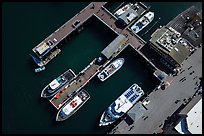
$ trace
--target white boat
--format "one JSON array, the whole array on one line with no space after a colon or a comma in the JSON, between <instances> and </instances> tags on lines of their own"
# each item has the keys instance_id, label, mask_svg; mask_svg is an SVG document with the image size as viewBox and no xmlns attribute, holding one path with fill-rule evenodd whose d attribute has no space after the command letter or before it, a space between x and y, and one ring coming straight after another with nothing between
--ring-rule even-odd
<instances>
[{"instance_id":1,"label":"white boat","mask_svg":"<svg viewBox=\"0 0 204 136\"><path fill-rule=\"evenodd\" d=\"M103 81L104 81L112 75L121 68L124 63L125 59L124 61L124 58L119 58L115 60L105 68L97 75L100 80Z\"/></svg>"},{"instance_id":2,"label":"white boat","mask_svg":"<svg viewBox=\"0 0 204 136\"><path fill-rule=\"evenodd\" d=\"M81 90L75 95L73 99L72 99L66 103L65 104L58 112L56 117L56 121L63 121L67 119L71 116L85 104L90 97L90 95L83 89Z\"/></svg>"},{"instance_id":3,"label":"white boat","mask_svg":"<svg viewBox=\"0 0 204 136\"><path fill-rule=\"evenodd\" d=\"M147 26L151 21L152 23L152 21L154 18L154 12L151 12L151 11L147 13L143 16L135 23L132 25L130 29L133 31L135 32L133 33L137 33Z\"/></svg>"},{"instance_id":4,"label":"white boat","mask_svg":"<svg viewBox=\"0 0 204 136\"><path fill-rule=\"evenodd\" d=\"M126 12L133 4L131 3L129 3L127 4L115 12L114 15L118 17L119 16Z\"/></svg>"},{"instance_id":5,"label":"white boat","mask_svg":"<svg viewBox=\"0 0 204 136\"><path fill-rule=\"evenodd\" d=\"M46 98L48 98L54 95L62 88L62 90L65 89L61 87L63 87L63 85L67 84L67 83L72 81L76 76L74 72L70 69L69 69L66 71L51 82L43 89L41 93L41 97Z\"/></svg>"},{"instance_id":6,"label":"white boat","mask_svg":"<svg viewBox=\"0 0 204 136\"><path fill-rule=\"evenodd\" d=\"M41 71L45 70L45 66L41 66L41 67L35 69L35 73L41 72Z\"/></svg>"},{"instance_id":7,"label":"white boat","mask_svg":"<svg viewBox=\"0 0 204 136\"><path fill-rule=\"evenodd\" d=\"M144 91L135 83L129 88L116 100L104 111L101 117L100 121L99 126L103 126L111 124L117 120L121 117L133 107L144 94Z\"/></svg>"}]
</instances>

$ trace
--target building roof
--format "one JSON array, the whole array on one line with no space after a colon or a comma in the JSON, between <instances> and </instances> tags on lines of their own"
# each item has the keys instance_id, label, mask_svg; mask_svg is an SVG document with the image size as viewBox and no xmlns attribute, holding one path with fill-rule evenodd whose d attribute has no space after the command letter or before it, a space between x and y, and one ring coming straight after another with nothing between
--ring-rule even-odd
<instances>
[{"instance_id":1,"label":"building roof","mask_svg":"<svg viewBox=\"0 0 204 136\"><path fill-rule=\"evenodd\" d=\"M150 42L165 54L166 54L172 57L177 63L181 64L186 58L190 53L189 49L188 48L189 44L185 40L185 39L180 38L181 34L177 32L177 31L170 27L171 28L168 28L164 26L164 27L161 28L156 30L151 36Z\"/></svg>"},{"instance_id":2,"label":"building roof","mask_svg":"<svg viewBox=\"0 0 204 136\"><path fill-rule=\"evenodd\" d=\"M173 59L177 61L177 63L181 64L190 53L190 52L185 46L180 44L176 44L174 48L174 50L172 50L169 54Z\"/></svg>"},{"instance_id":3,"label":"building roof","mask_svg":"<svg viewBox=\"0 0 204 136\"><path fill-rule=\"evenodd\" d=\"M179 133L184 134L189 132L193 134L202 134L202 97L193 108L187 113L187 117L183 119L177 124L175 128Z\"/></svg>"},{"instance_id":4,"label":"building roof","mask_svg":"<svg viewBox=\"0 0 204 136\"><path fill-rule=\"evenodd\" d=\"M193 134L201 134L202 132L202 98L187 114L187 123L189 131Z\"/></svg>"},{"instance_id":5,"label":"building roof","mask_svg":"<svg viewBox=\"0 0 204 136\"><path fill-rule=\"evenodd\" d=\"M128 111L127 114L134 122L138 120L146 111L148 109L145 109L141 102L137 102L139 103L135 104L135 106L133 106L133 108Z\"/></svg>"},{"instance_id":6,"label":"building roof","mask_svg":"<svg viewBox=\"0 0 204 136\"><path fill-rule=\"evenodd\" d=\"M40 55L42 54L50 48L49 45L48 45L45 43L43 43L43 44L36 48L36 49Z\"/></svg>"},{"instance_id":7,"label":"building roof","mask_svg":"<svg viewBox=\"0 0 204 136\"><path fill-rule=\"evenodd\" d=\"M182 37L188 40L192 45L197 46L202 42L202 10L200 11L197 10L195 6L193 6L184 11L180 14L177 16L165 26L170 27L171 27L177 31L182 34Z\"/></svg>"},{"instance_id":8,"label":"building roof","mask_svg":"<svg viewBox=\"0 0 204 136\"><path fill-rule=\"evenodd\" d=\"M124 44L127 39L124 35L120 35L110 43L101 53L105 56L106 56L108 60L113 54L115 52L119 49L117 48L121 48L119 47Z\"/></svg>"}]
</instances>

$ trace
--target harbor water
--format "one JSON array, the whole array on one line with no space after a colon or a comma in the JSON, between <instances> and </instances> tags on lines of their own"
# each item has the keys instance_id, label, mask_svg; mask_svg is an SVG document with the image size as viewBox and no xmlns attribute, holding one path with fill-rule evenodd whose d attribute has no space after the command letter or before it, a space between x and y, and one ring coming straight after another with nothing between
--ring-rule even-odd
<instances>
[{"instance_id":1,"label":"harbor water","mask_svg":"<svg viewBox=\"0 0 204 136\"><path fill-rule=\"evenodd\" d=\"M42 89L55 78L70 68L77 74L87 66L92 60L100 55L100 53L117 35L111 31L101 22L97 21L85 27L83 31L68 42L60 47L62 50L60 54L46 65L46 69L36 74L34 69L37 68L29 54L33 54L32 49L34 47L76 14L90 3L86 2L52 3L46 3L4 2L2 5L2 88L2 129L3 133L29 133L36 134L40 133L45 134L63 134L70 133L74 134L79 133L83 134L90 133L95 134L106 133L112 126L102 127L98 126L100 118L104 110L128 88L134 83L139 84L145 92L151 91L158 83L157 79L152 76L152 72L144 65L142 60L135 54L132 48L128 47L118 56L126 59L123 67L111 77L104 82L95 77L84 87L91 97L76 113L64 122L55 122L57 111L51 103L46 99L40 97ZM201 10L201 3L194 2L188 3L159 3L160 7L155 3L147 3L151 6L151 10L155 12L155 20L160 16L162 20L155 28L161 25L165 25L178 14L189 7L194 4ZM147 40L152 31L143 37ZM139 33L141 34L147 30L149 26ZM167 11L168 7L172 9ZM114 5L113 8L118 7Z\"/></svg>"}]
</instances>

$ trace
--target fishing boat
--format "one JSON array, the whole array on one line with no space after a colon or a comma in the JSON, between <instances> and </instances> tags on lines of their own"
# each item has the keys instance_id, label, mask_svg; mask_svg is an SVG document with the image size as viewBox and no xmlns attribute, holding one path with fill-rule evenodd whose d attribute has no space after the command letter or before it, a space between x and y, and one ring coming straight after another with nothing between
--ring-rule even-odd
<instances>
[{"instance_id":1,"label":"fishing boat","mask_svg":"<svg viewBox=\"0 0 204 136\"><path fill-rule=\"evenodd\" d=\"M76 76L74 72L70 69L69 69L66 71L58 77L51 82L43 89L41 93L41 97L47 98L52 96L56 94L63 86L63 85L67 84L67 83L72 81Z\"/></svg>"},{"instance_id":2,"label":"fishing boat","mask_svg":"<svg viewBox=\"0 0 204 136\"><path fill-rule=\"evenodd\" d=\"M131 3L129 3L127 4L118 10L113 14L117 17L118 17L127 11L133 4Z\"/></svg>"},{"instance_id":3,"label":"fishing boat","mask_svg":"<svg viewBox=\"0 0 204 136\"><path fill-rule=\"evenodd\" d=\"M151 12L151 11L147 13L143 16L137 21L135 21L137 22L133 24L130 29L135 33L138 33L139 32L144 28L151 22L152 22L152 21L154 18L154 12Z\"/></svg>"},{"instance_id":4,"label":"fishing boat","mask_svg":"<svg viewBox=\"0 0 204 136\"><path fill-rule=\"evenodd\" d=\"M124 63L125 59L124 61L124 58L119 58L115 60L105 68L97 75L98 77L101 81L105 81L107 79L117 71L121 68Z\"/></svg>"},{"instance_id":5,"label":"fishing boat","mask_svg":"<svg viewBox=\"0 0 204 136\"><path fill-rule=\"evenodd\" d=\"M35 69L36 74L37 73L42 71L45 70L45 66L41 66L41 67Z\"/></svg>"},{"instance_id":6,"label":"fishing boat","mask_svg":"<svg viewBox=\"0 0 204 136\"><path fill-rule=\"evenodd\" d=\"M83 89L81 89L75 96L66 103L64 105L58 112L56 117L56 121L63 121L69 118L70 117L84 105L90 97L90 95Z\"/></svg>"},{"instance_id":7,"label":"fishing boat","mask_svg":"<svg viewBox=\"0 0 204 136\"><path fill-rule=\"evenodd\" d=\"M101 117L100 121L99 126L105 126L113 123L121 117L133 107L144 94L144 91L135 83L130 87L117 99L104 111Z\"/></svg>"}]
</instances>

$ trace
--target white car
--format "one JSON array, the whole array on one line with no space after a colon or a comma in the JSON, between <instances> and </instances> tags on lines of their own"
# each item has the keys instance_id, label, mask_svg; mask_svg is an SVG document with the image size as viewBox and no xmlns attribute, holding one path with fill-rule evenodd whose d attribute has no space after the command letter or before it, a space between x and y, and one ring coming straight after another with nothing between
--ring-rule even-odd
<instances>
[{"instance_id":1,"label":"white car","mask_svg":"<svg viewBox=\"0 0 204 136\"><path fill-rule=\"evenodd\" d=\"M144 107L145 106L150 103L150 100L145 100L143 103Z\"/></svg>"}]
</instances>

